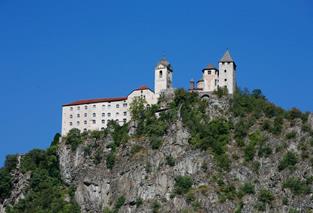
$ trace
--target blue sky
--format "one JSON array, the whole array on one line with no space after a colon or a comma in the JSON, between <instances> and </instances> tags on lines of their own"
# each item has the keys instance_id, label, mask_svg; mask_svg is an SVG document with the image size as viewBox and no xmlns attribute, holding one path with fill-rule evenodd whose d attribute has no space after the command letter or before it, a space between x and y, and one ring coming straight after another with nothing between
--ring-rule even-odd
<instances>
[{"instance_id":1,"label":"blue sky","mask_svg":"<svg viewBox=\"0 0 313 213\"><path fill-rule=\"evenodd\" d=\"M133 89L143 84L153 87L153 74L155 65L161 57L166 56L174 68L174 87L187 87L190 78L199 79L203 67L209 63L216 64L228 47L238 66L238 85L243 88L260 88L270 100L285 108L296 107L306 111L313 111L312 91L313 91L313 5L312 0L275 0L254 1L248 0L230 1L187 1L181 0L137 1L99 1L52 1L32 0L26 1L0 0L0 93L1 97L0 112L0 165L3 164L4 156L10 153L25 152L33 148L44 148L48 146L55 133L61 130L61 105L74 100L88 98L123 96Z\"/></svg>"}]
</instances>

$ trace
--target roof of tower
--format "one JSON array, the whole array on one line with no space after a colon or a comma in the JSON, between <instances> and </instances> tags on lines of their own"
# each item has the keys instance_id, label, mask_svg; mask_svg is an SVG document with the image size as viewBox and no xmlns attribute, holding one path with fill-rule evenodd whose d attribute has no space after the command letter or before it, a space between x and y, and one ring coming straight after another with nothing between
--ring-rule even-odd
<instances>
[{"instance_id":1,"label":"roof of tower","mask_svg":"<svg viewBox=\"0 0 313 213\"><path fill-rule=\"evenodd\" d=\"M162 58L158 64L159 66L160 64L166 67L170 70L172 70L171 65L167 59L166 58Z\"/></svg>"},{"instance_id":2,"label":"roof of tower","mask_svg":"<svg viewBox=\"0 0 313 213\"><path fill-rule=\"evenodd\" d=\"M234 62L234 61L231 56L229 50L227 49L223 56L220 60L220 62Z\"/></svg>"},{"instance_id":3,"label":"roof of tower","mask_svg":"<svg viewBox=\"0 0 313 213\"><path fill-rule=\"evenodd\" d=\"M206 70L217 70L218 72L218 69L213 66L215 65L209 64L208 63L207 67L206 67L201 71L204 72Z\"/></svg>"}]
</instances>

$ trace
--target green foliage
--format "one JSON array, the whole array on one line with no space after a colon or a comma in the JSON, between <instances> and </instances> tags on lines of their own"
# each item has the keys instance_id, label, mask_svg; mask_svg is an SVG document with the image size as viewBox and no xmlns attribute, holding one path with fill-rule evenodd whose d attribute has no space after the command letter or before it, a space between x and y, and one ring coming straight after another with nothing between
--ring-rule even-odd
<instances>
[{"instance_id":1,"label":"green foliage","mask_svg":"<svg viewBox=\"0 0 313 213\"><path fill-rule=\"evenodd\" d=\"M144 147L140 145L136 144L133 146L132 145L131 152L130 150L131 155L134 155L144 149Z\"/></svg>"},{"instance_id":2,"label":"green foliage","mask_svg":"<svg viewBox=\"0 0 313 213\"><path fill-rule=\"evenodd\" d=\"M57 146L61 137L61 134L60 133L56 133L53 139L53 141L52 141L50 146Z\"/></svg>"},{"instance_id":3,"label":"green foliage","mask_svg":"<svg viewBox=\"0 0 313 213\"><path fill-rule=\"evenodd\" d=\"M166 156L166 164L172 167L175 166L175 159L170 155L168 156Z\"/></svg>"},{"instance_id":4,"label":"green foliage","mask_svg":"<svg viewBox=\"0 0 313 213\"><path fill-rule=\"evenodd\" d=\"M106 165L108 169L113 169L113 167L115 163L115 155L112 151L106 158Z\"/></svg>"},{"instance_id":5,"label":"green foliage","mask_svg":"<svg viewBox=\"0 0 313 213\"><path fill-rule=\"evenodd\" d=\"M308 114L304 113L302 113L299 109L295 108L292 108L291 110L287 112L285 117L289 120L291 121L296 119L300 119L304 122L306 122L308 118Z\"/></svg>"},{"instance_id":6,"label":"green foliage","mask_svg":"<svg viewBox=\"0 0 313 213\"><path fill-rule=\"evenodd\" d=\"M228 91L226 87L221 87L223 88L219 87L218 88L215 92L214 90L214 94L218 96L218 98L220 98L224 96L227 96L228 95Z\"/></svg>"},{"instance_id":7,"label":"green foliage","mask_svg":"<svg viewBox=\"0 0 313 213\"><path fill-rule=\"evenodd\" d=\"M278 167L279 171L281 171L287 168L288 168L292 167L296 165L298 161L298 158L296 154L290 151L289 151L283 156L282 160L279 163Z\"/></svg>"},{"instance_id":8,"label":"green foliage","mask_svg":"<svg viewBox=\"0 0 313 213\"><path fill-rule=\"evenodd\" d=\"M78 129L75 128L70 130L66 137L66 144L70 145L72 150L76 150L78 146L82 143L82 137L79 129Z\"/></svg>"},{"instance_id":9,"label":"green foliage","mask_svg":"<svg viewBox=\"0 0 313 213\"><path fill-rule=\"evenodd\" d=\"M161 207L161 205L156 199L152 204L151 206L152 210L153 213L158 213Z\"/></svg>"},{"instance_id":10,"label":"green foliage","mask_svg":"<svg viewBox=\"0 0 313 213\"><path fill-rule=\"evenodd\" d=\"M135 97L131 104L130 105L130 111L132 119L137 120L141 120L144 115L145 105L147 104L144 98L140 97Z\"/></svg>"},{"instance_id":11,"label":"green foliage","mask_svg":"<svg viewBox=\"0 0 313 213\"><path fill-rule=\"evenodd\" d=\"M296 138L297 135L296 131L293 131L286 134L286 139L289 139L287 140L292 139Z\"/></svg>"},{"instance_id":12,"label":"green foliage","mask_svg":"<svg viewBox=\"0 0 313 213\"><path fill-rule=\"evenodd\" d=\"M271 191L270 191L266 189L261 189L258 194L258 202L255 207L257 207L255 208L261 211L265 211L266 207L267 204L271 204L271 203L274 199L274 197Z\"/></svg>"},{"instance_id":13,"label":"green foliage","mask_svg":"<svg viewBox=\"0 0 313 213\"><path fill-rule=\"evenodd\" d=\"M250 114L254 114L252 116L259 117L263 115L270 118L276 116L283 115L284 111L280 108L271 103L268 102L265 97L260 90L257 89L250 92L247 90L241 91L243 90L237 90L233 97L232 111L237 118L237 116L241 117L245 117Z\"/></svg>"},{"instance_id":14,"label":"green foliage","mask_svg":"<svg viewBox=\"0 0 313 213\"><path fill-rule=\"evenodd\" d=\"M160 137L154 136L152 137L150 137L150 142L152 150L153 149L159 149L161 147L162 143L162 139Z\"/></svg>"},{"instance_id":15,"label":"green foliage","mask_svg":"<svg viewBox=\"0 0 313 213\"><path fill-rule=\"evenodd\" d=\"M256 148L257 145L261 145L264 144L265 139L261 132L259 131L257 131L249 135L249 143L244 149L244 157L246 161L250 161L253 160L254 156L255 156Z\"/></svg>"},{"instance_id":16,"label":"green foliage","mask_svg":"<svg viewBox=\"0 0 313 213\"><path fill-rule=\"evenodd\" d=\"M58 161L56 151L56 147L57 143L52 143L52 146L45 151L36 149L31 151L21 158L21 168L23 172L31 171L31 175L29 188L25 195L25 198L20 200L17 204L7 209L7 213L19 213L48 212L59 212L70 213L81 212L78 206L75 202L72 196L69 202L65 200L65 196L69 195L73 195L71 188L67 188L62 182L60 178L60 173L58 165ZM2 182L2 177L0 179Z\"/></svg>"},{"instance_id":17,"label":"green foliage","mask_svg":"<svg viewBox=\"0 0 313 213\"><path fill-rule=\"evenodd\" d=\"M244 183L240 188L240 192L239 192L241 196L248 194L255 194L255 188L253 184L248 182L246 183Z\"/></svg>"},{"instance_id":18,"label":"green foliage","mask_svg":"<svg viewBox=\"0 0 313 213\"><path fill-rule=\"evenodd\" d=\"M215 157L214 158L217 164L217 166L218 166L224 170L227 171L230 169L231 163L231 162L227 154L222 154L220 155L215 155Z\"/></svg>"},{"instance_id":19,"label":"green foliage","mask_svg":"<svg viewBox=\"0 0 313 213\"><path fill-rule=\"evenodd\" d=\"M101 150L97 150L94 157L94 160L93 160L96 165L98 165L101 161L103 158L103 152L102 154Z\"/></svg>"},{"instance_id":20,"label":"green foliage","mask_svg":"<svg viewBox=\"0 0 313 213\"><path fill-rule=\"evenodd\" d=\"M193 181L191 177L187 176L177 176L175 179L175 181L174 190L176 194L186 194L191 188L193 184Z\"/></svg>"},{"instance_id":21,"label":"green foliage","mask_svg":"<svg viewBox=\"0 0 313 213\"><path fill-rule=\"evenodd\" d=\"M136 206L137 208L141 206L143 203L143 201L139 196L136 200Z\"/></svg>"},{"instance_id":22,"label":"green foliage","mask_svg":"<svg viewBox=\"0 0 313 213\"><path fill-rule=\"evenodd\" d=\"M238 194L236 189L234 185L230 184L223 184L220 186L219 197L220 202L225 202L227 200L232 200L236 199Z\"/></svg>"},{"instance_id":23,"label":"green foliage","mask_svg":"<svg viewBox=\"0 0 313 213\"><path fill-rule=\"evenodd\" d=\"M117 200L115 204L114 209L117 213L118 211L124 204L126 200L127 199L123 196L120 196Z\"/></svg>"},{"instance_id":24,"label":"green foliage","mask_svg":"<svg viewBox=\"0 0 313 213\"><path fill-rule=\"evenodd\" d=\"M8 197L10 195L12 186L11 180L11 176L8 169L6 168L1 168L0 171L0 203L2 203L4 199Z\"/></svg>"},{"instance_id":25,"label":"green foliage","mask_svg":"<svg viewBox=\"0 0 313 213\"><path fill-rule=\"evenodd\" d=\"M289 188L292 192L293 194L298 195L305 194L309 194L311 191L310 187L308 183L304 181L302 181L298 178L294 177L289 177L283 184L283 188Z\"/></svg>"}]
</instances>

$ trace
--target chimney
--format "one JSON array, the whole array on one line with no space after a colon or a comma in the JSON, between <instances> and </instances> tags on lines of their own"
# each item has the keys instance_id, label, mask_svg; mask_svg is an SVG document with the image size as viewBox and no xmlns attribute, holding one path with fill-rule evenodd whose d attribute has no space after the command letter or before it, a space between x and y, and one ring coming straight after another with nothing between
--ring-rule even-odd
<instances>
[{"instance_id":1,"label":"chimney","mask_svg":"<svg viewBox=\"0 0 313 213\"><path fill-rule=\"evenodd\" d=\"M195 83L193 79L191 79L190 82L189 86L189 90L194 90L195 88Z\"/></svg>"}]
</instances>

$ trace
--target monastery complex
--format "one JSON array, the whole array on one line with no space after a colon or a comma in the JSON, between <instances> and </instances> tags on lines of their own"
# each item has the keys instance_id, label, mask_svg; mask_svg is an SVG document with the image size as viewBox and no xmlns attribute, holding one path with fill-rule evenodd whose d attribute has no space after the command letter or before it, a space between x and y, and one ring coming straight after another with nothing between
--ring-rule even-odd
<instances>
[{"instance_id":1,"label":"monastery complex","mask_svg":"<svg viewBox=\"0 0 313 213\"><path fill-rule=\"evenodd\" d=\"M173 70L170 63L166 60L162 59L155 68L155 74L154 91L146 86L142 86L134 90L124 97L106 98L91 99L75 101L62 106L62 136L66 135L71 129L76 128L81 131L105 129L109 120L114 120L116 121L121 125L127 122L131 119L129 106L131 102L137 97L141 97L150 105L156 104L161 94L167 90L172 90L173 74ZM220 60L217 68L210 64L202 70L202 78L196 82L192 80L190 81L189 90L191 92L198 92L202 96L206 96L220 88L226 88L229 94L233 94L236 88L236 65L231 56L228 49Z\"/></svg>"}]
</instances>

